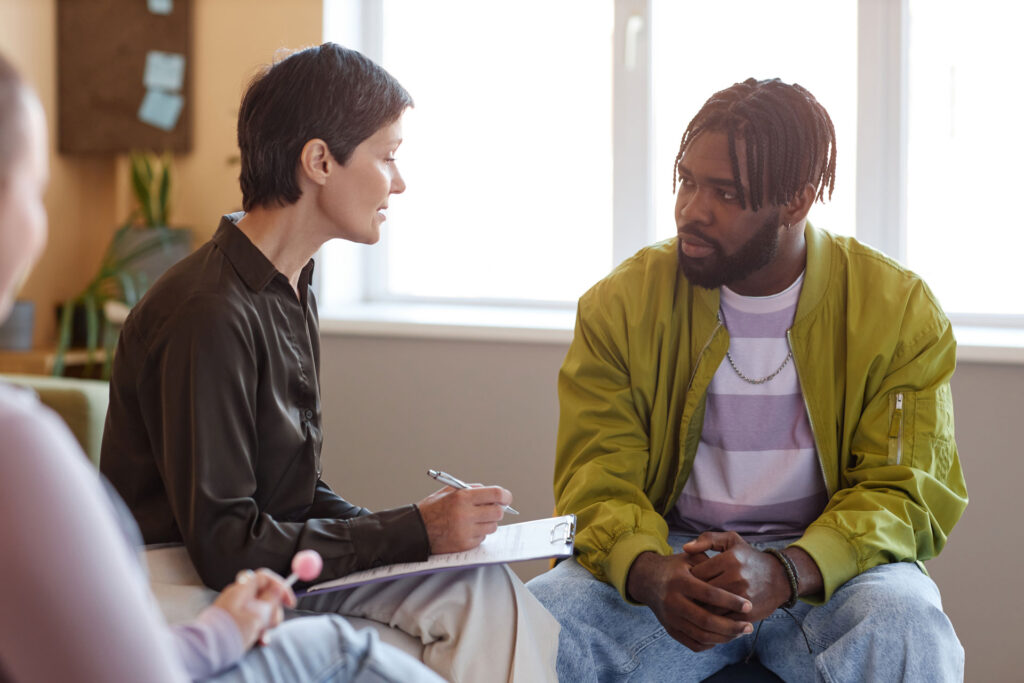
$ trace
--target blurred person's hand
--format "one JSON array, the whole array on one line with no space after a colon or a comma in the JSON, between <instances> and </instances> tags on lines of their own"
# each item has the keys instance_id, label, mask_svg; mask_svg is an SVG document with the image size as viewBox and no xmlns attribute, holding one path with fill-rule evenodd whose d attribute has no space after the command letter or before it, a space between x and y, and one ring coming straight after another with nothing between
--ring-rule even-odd
<instances>
[{"instance_id":1,"label":"blurred person's hand","mask_svg":"<svg viewBox=\"0 0 1024 683\"><path fill-rule=\"evenodd\" d=\"M246 651L258 641L263 640L265 633L283 621L283 607L295 607L296 598L290 586L285 583L284 579L269 569L260 569L256 571L244 570L238 574L235 581L223 590L213 604L228 612L235 622L242 636L244 646Z\"/></svg>"}]
</instances>

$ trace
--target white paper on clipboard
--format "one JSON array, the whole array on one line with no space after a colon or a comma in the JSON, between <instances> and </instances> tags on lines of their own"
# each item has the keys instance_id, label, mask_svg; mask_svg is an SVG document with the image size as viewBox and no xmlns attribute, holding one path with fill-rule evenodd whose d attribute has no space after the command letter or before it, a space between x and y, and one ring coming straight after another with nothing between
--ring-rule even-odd
<instances>
[{"instance_id":1,"label":"white paper on clipboard","mask_svg":"<svg viewBox=\"0 0 1024 683\"><path fill-rule=\"evenodd\" d=\"M576 523L575 514L500 526L495 533L491 534L476 548L462 552L434 555L425 561L389 565L353 573L341 578L316 584L299 593L309 594L349 588L364 584L391 580L407 576L426 574L448 570L555 557L567 557L572 555Z\"/></svg>"}]
</instances>

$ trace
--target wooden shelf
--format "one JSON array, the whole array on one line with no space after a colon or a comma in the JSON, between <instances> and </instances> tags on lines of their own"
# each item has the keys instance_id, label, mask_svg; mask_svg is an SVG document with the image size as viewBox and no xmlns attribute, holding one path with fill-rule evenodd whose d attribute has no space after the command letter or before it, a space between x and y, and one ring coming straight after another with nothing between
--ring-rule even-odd
<instances>
[{"instance_id":1,"label":"wooden shelf","mask_svg":"<svg viewBox=\"0 0 1024 683\"><path fill-rule=\"evenodd\" d=\"M19 374L52 375L57 352L52 348L40 348L26 351L0 350L0 373ZM92 363L94 372L89 374L98 376L106 357L106 352L102 349L97 349L91 353L85 349L70 349L65 355L65 374L69 376L83 376L86 368Z\"/></svg>"}]
</instances>

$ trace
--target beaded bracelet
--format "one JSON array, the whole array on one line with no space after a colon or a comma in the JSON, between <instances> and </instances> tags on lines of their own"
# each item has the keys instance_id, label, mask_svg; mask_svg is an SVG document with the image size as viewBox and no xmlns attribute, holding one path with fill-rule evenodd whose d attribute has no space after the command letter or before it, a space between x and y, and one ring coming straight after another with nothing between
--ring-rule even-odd
<instances>
[{"instance_id":1,"label":"beaded bracelet","mask_svg":"<svg viewBox=\"0 0 1024 683\"><path fill-rule=\"evenodd\" d=\"M791 594L789 600L781 606L785 608L792 608L796 603L798 599L798 576L796 567L792 560L780 550L773 548L766 548L764 552L772 555L782 564L791 588Z\"/></svg>"}]
</instances>

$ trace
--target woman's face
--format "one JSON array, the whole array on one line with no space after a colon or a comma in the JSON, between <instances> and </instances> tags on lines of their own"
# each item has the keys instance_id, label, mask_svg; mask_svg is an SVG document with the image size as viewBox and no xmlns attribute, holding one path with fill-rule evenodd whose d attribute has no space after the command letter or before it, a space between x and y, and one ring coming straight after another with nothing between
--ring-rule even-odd
<instances>
[{"instance_id":1,"label":"woman's face","mask_svg":"<svg viewBox=\"0 0 1024 683\"><path fill-rule=\"evenodd\" d=\"M0 321L6 319L18 290L41 253L47 238L47 218L42 199L49 179L46 129L42 108L34 95L24 92L21 98L21 113L13 119L17 130L4 132L13 134L18 143L5 173L0 179Z\"/></svg>"},{"instance_id":2,"label":"woman's face","mask_svg":"<svg viewBox=\"0 0 1024 683\"><path fill-rule=\"evenodd\" d=\"M330 237L338 237L358 243L373 244L379 240L381 224L386 220L385 212L391 195L405 191L405 183L397 168L394 156L402 140L402 127L400 118L394 122L384 126L357 146L345 165L337 165L329 180L326 190L320 196L321 208L332 226Z\"/></svg>"}]
</instances>

